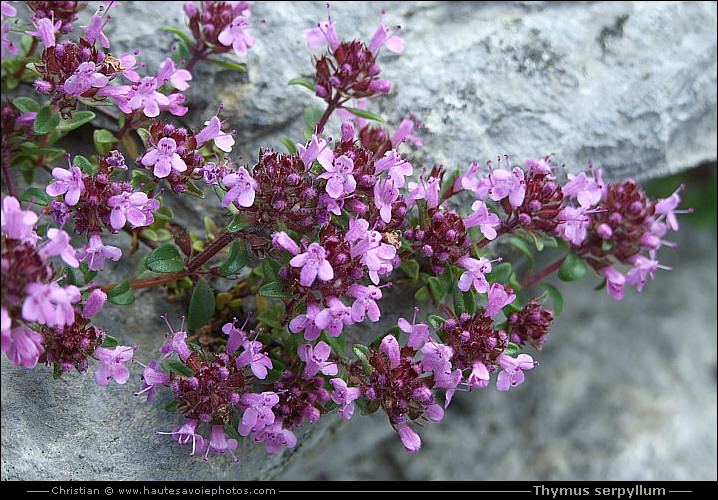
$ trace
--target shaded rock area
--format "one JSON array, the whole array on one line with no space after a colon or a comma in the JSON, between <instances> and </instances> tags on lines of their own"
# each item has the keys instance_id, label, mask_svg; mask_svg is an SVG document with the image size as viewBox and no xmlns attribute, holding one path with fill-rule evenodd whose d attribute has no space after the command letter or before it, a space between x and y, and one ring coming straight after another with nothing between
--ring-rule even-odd
<instances>
[{"instance_id":1,"label":"shaded rock area","mask_svg":"<svg viewBox=\"0 0 718 500\"><path fill-rule=\"evenodd\" d=\"M423 450L407 455L383 414L344 422L336 414L305 427L296 448L272 457L250 439L239 444L237 464L227 456L212 456L208 462L187 456L189 449L154 431L169 431L181 423L181 417L163 412L166 393L149 405L132 393L140 388L141 367L133 364L128 384L97 387L91 374L74 374L53 381L51 368L21 369L2 356L2 480L247 480L251 479L334 480L716 480L716 231L696 228L682 222L677 249L663 248L660 261L675 270L657 272L655 281L617 303L603 291L593 291L597 278L565 285L566 305L546 343L525 383L505 394L492 389L456 394L442 423L429 423L421 432ZM422 125L416 133L425 145L404 150L417 170L437 164L459 169L507 154L514 164L555 152L553 162L579 172L591 161L611 180L656 178L716 161L716 3L710 2L403 2L333 2L330 11L340 37L369 40L379 21L401 26L406 48L401 56L384 52L380 59L384 77L393 82L393 92L368 106L385 117L391 129L412 112ZM252 31L257 41L246 57L248 72L240 74L210 64L198 65L186 97L192 110L180 122L195 128L224 105L222 115L238 133L234 157L252 165L260 147L282 149L280 137L301 138L303 109L322 104L304 88L286 85L291 77L311 77L311 58L300 32L327 18L326 2L253 2L252 19L267 21ZM126 2L114 8L108 31L114 54L138 48L148 72L157 71L174 40L161 26L184 26L183 2ZM165 338L164 313L176 328L186 310L159 290L141 291L131 308L105 307L97 323L125 345L140 345L134 357L148 364ZM180 222L202 235L202 217L217 208L177 197L172 206ZM381 302L384 318L376 331L408 313L407 293ZM140 253L113 267L106 282L130 276ZM119 236L111 243L129 254L130 240ZM338 130L339 121L331 121L328 130ZM82 25L95 8L83 12ZM351 335L373 334L356 329Z\"/></svg>"}]
</instances>

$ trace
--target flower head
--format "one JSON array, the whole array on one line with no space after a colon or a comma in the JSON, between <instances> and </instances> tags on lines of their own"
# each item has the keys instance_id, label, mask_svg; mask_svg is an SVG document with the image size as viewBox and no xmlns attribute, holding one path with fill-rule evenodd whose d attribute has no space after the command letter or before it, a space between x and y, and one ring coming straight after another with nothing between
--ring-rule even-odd
<instances>
[{"instance_id":1,"label":"flower head","mask_svg":"<svg viewBox=\"0 0 718 500\"><path fill-rule=\"evenodd\" d=\"M123 384L127 382L129 378L129 371L124 364L132 359L134 352L133 347L121 346L117 346L112 350L102 347L98 347L94 352L94 356L101 362L95 373L95 380L98 385L102 386L106 386L110 379L114 379L118 384Z\"/></svg>"},{"instance_id":2,"label":"flower head","mask_svg":"<svg viewBox=\"0 0 718 500\"><path fill-rule=\"evenodd\" d=\"M247 170L243 167L239 167L237 171L224 176L222 181L225 186L230 188L220 204L226 208L230 203L235 202L238 206L246 208L251 207L254 202L256 190L258 186L257 182L252 178Z\"/></svg>"},{"instance_id":3,"label":"flower head","mask_svg":"<svg viewBox=\"0 0 718 500\"><path fill-rule=\"evenodd\" d=\"M317 277L322 281L328 281L334 278L333 268L327 259L328 253L320 244L312 242L307 248L306 251L295 256L289 261L290 267L301 268L300 275L300 284L306 287L311 286Z\"/></svg>"}]
</instances>

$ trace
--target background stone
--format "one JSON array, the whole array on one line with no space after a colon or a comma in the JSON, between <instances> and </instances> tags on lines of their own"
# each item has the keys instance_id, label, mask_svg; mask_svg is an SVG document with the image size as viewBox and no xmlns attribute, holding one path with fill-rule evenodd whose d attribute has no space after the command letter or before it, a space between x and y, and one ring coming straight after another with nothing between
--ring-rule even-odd
<instances>
[{"instance_id":1,"label":"background stone","mask_svg":"<svg viewBox=\"0 0 718 500\"><path fill-rule=\"evenodd\" d=\"M97 388L90 373L53 381L50 368L20 369L2 357L2 479L146 479L150 480L281 479L554 479L716 479L716 233L682 225L679 249L662 252L661 261L676 268L619 303L594 290L592 279L566 285L567 304L525 384L507 393L488 390L456 395L443 422L427 425L421 434L424 445L419 453L407 455L383 415L343 422L335 414L316 423L295 449L277 457L265 455L262 444L241 443L238 464L217 455L206 463L155 430L169 431L179 423L176 416L162 412L161 396L150 406L131 394L140 387L141 366L133 366L130 383ZM578 172L591 160L613 180L654 178L716 160L716 3L707 2L337 2L330 7L340 37L368 40L382 16L387 25L401 24L406 50L401 56L382 52L383 75L395 84L391 94L370 104L393 127L413 111L425 147L404 149L415 166L459 168L508 154L513 163L555 152L555 162ZM200 63L187 95L192 111L181 121L195 129L224 103L223 115L238 132L236 156L252 164L260 147L281 148L281 136L300 141L303 108L322 104L304 88L285 85L290 78L311 75L310 55L300 32L327 18L325 2L255 2L252 20L267 20L252 32L258 41L245 58L249 72L240 74ZM162 25L183 26L182 2L128 2L115 7L108 31L115 55L137 47L149 73L157 70L173 41ZM167 313L176 328L184 308L158 291L146 291L130 309L107 306L98 322L125 345L140 344L136 359L149 363L166 330L161 314ZM181 222L201 234L206 205L193 200L173 207ZM399 297L393 310L386 301L385 324L405 314L406 297ZM114 268L107 281L130 275L139 255ZM127 256L129 241L113 241ZM91 6L78 26L95 10Z\"/></svg>"}]
</instances>

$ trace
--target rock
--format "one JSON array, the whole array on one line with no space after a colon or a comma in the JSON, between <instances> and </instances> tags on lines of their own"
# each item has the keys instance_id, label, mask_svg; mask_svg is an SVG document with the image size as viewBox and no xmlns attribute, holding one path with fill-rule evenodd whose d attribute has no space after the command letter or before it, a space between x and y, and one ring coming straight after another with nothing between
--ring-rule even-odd
<instances>
[{"instance_id":1,"label":"rock","mask_svg":"<svg viewBox=\"0 0 718 500\"><path fill-rule=\"evenodd\" d=\"M131 365L132 377L126 386L96 387L91 374L73 374L64 382L51 379L51 368L21 369L2 356L2 479L95 480L406 479L715 479L715 261L715 235L690 231L674 254L675 270L618 304L592 290L592 283L570 285L572 305L559 320L525 385L502 394L492 390L456 395L443 423L427 425L422 434L423 450L407 455L384 415L343 423L336 414L304 429L297 448L272 457L250 439L239 445L237 465L227 456L214 456L206 463L157 430L168 431L180 424L176 415L162 412L163 402L146 403L131 394L139 388L140 365ZM369 104L392 127L414 112L424 146L405 148L415 167L443 164L454 170L508 155L512 164L554 153L554 164L565 163L570 171L582 171L590 160L612 180L655 178L716 160L716 5L712 2L450 2L338 2L330 7L340 37L369 40L379 21L402 26L404 54L381 53L383 75L394 83L390 95ZM294 76L312 77L311 56L300 32L327 18L326 2L256 2L252 8L257 42L244 59L249 71L240 74L208 63L197 66L187 97L192 111L179 121L195 129L224 105L222 115L238 133L235 157L253 165L260 147L283 149L280 138L301 139L303 109L323 103L304 88L286 84ZM184 26L183 2L127 2L114 8L108 31L114 55L139 48L148 73L156 72L175 39L162 26ZM147 364L165 338L164 312L176 326L185 308L159 291L146 291L130 309L106 306L97 322L125 345L140 345L135 358ZM173 207L181 222L199 233L206 205L194 200ZM399 297L376 330L405 314L406 297ZM138 256L114 268L107 280L130 275ZM85 24L95 7L88 7L78 25ZM127 255L130 242L113 242ZM339 130L336 119L328 130Z\"/></svg>"}]
</instances>

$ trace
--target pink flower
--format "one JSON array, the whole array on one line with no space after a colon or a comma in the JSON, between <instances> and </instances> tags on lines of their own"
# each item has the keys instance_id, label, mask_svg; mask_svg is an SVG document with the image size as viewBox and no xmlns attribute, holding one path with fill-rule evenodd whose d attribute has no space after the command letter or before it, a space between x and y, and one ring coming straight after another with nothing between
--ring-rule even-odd
<instances>
[{"instance_id":1,"label":"pink flower","mask_svg":"<svg viewBox=\"0 0 718 500\"><path fill-rule=\"evenodd\" d=\"M296 145L298 155L306 167L310 167L314 161L319 161L319 162L325 170L329 171L333 166L334 156L332 151L327 146L327 142L320 137L313 135L311 140L306 147L300 144Z\"/></svg>"},{"instance_id":2,"label":"pink flower","mask_svg":"<svg viewBox=\"0 0 718 500\"><path fill-rule=\"evenodd\" d=\"M107 386L110 379L114 379L117 383L122 385L128 381L130 373L124 364L132 359L134 351L132 347L122 346L117 346L112 350L100 347L94 350L94 356L101 362L95 373L95 380L98 385L103 386Z\"/></svg>"},{"instance_id":3,"label":"pink flower","mask_svg":"<svg viewBox=\"0 0 718 500\"><path fill-rule=\"evenodd\" d=\"M398 188L404 187L405 182L404 177L413 175L413 167L408 161L402 158L396 150L390 150L381 158L375 162L375 172L378 173L386 171L389 171L388 177L394 184Z\"/></svg>"},{"instance_id":4,"label":"pink flower","mask_svg":"<svg viewBox=\"0 0 718 500\"><path fill-rule=\"evenodd\" d=\"M297 255L289 261L290 266L297 268L301 268L300 275L300 285L307 287L311 286L317 277L322 281L329 281L334 278L334 273L330 263L326 258L328 255L327 251L317 243L312 242L305 252Z\"/></svg>"},{"instance_id":5,"label":"pink flower","mask_svg":"<svg viewBox=\"0 0 718 500\"><path fill-rule=\"evenodd\" d=\"M495 201L499 201L507 197L512 207L521 207L525 194L525 183L523 170L515 166L512 171L500 169L493 170L489 177L491 182L491 188L489 194L490 198Z\"/></svg>"},{"instance_id":6,"label":"pink flower","mask_svg":"<svg viewBox=\"0 0 718 500\"><path fill-rule=\"evenodd\" d=\"M314 323L320 330L326 330L329 335L333 337L338 337L341 333L344 325L351 325L354 321L352 318L351 309L343 304L337 297L329 297L328 302L329 306L321 311L317 314Z\"/></svg>"},{"instance_id":7,"label":"pink flower","mask_svg":"<svg viewBox=\"0 0 718 500\"><path fill-rule=\"evenodd\" d=\"M362 322L367 315L372 322L377 322L380 317L380 311L375 301L382 298L382 294L381 289L371 285L367 286L354 284L347 289L347 296L355 298L351 308L351 317L356 322Z\"/></svg>"},{"instance_id":8,"label":"pink flower","mask_svg":"<svg viewBox=\"0 0 718 500\"><path fill-rule=\"evenodd\" d=\"M329 196L334 199L342 198L351 193L356 189L356 181L353 176L354 166L353 162L349 157L342 155L334 160L333 164L325 168L326 172L316 176L320 179L327 179L326 191Z\"/></svg>"},{"instance_id":9,"label":"pink flower","mask_svg":"<svg viewBox=\"0 0 718 500\"><path fill-rule=\"evenodd\" d=\"M26 321L35 322L51 327L55 326L70 325L74 322L74 311L72 304L80 300L81 296L79 289L73 285L62 287L54 283L45 284L39 283L30 283L26 287L27 296L22 305L22 316Z\"/></svg>"},{"instance_id":10,"label":"pink flower","mask_svg":"<svg viewBox=\"0 0 718 500\"><path fill-rule=\"evenodd\" d=\"M422 140L410 134L419 126L419 123L413 121L413 119L403 119L393 136L392 134L391 140L392 146L396 148L400 144L408 140L412 142L417 146L422 146Z\"/></svg>"},{"instance_id":11,"label":"pink flower","mask_svg":"<svg viewBox=\"0 0 718 500\"><path fill-rule=\"evenodd\" d=\"M89 238L88 245L84 245L78 253L79 261L88 261L88 269L92 271L104 270L104 260L108 258L113 261L119 260L122 254L121 249L110 245L104 245L100 234L94 233Z\"/></svg>"},{"instance_id":12,"label":"pink flower","mask_svg":"<svg viewBox=\"0 0 718 500\"><path fill-rule=\"evenodd\" d=\"M272 234L272 243L274 247L278 248L282 248L287 251L294 255L298 255L301 251L299 246L286 232L282 231L278 231Z\"/></svg>"},{"instance_id":13,"label":"pink flower","mask_svg":"<svg viewBox=\"0 0 718 500\"><path fill-rule=\"evenodd\" d=\"M244 16L238 16L221 31L218 37L219 42L226 46L232 46L233 49L238 56L242 56L246 55L247 49L252 47L254 44L254 38L247 33L248 21Z\"/></svg>"},{"instance_id":14,"label":"pink flower","mask_svg":"<svg viewBox=\"0 0 718 500\"><path fill-rule=\"evenodd\" d=\"M331 395L331 399L337 404L341 405L339 412L343 419L348 420L350 419L354 412L354 405L353 401L361 396L361 389L357 387L348 387L345 381L340 378L332 378L330 382L334 389Z\"/></svg>"},{"instance_id":15,"label":"pink flower","mask_svg":"<svg viewBox=\"0 0 718 500\"><path fill-rule=\"evenodd\" d=\"M229 322L223 325L222 330L223 333L228 336L227 342L225 348L225 352L232 355L247 339L247 335L243 328L237 328L234 322Z\"/></svg>"},{"instance_id":16,"label":"pink flower","mask_svg":"<svg viewBox=\"0 0 718 500\"><path fill-rule=\"evenodd\" d=\"M205 122L206 127L197 134L196 137L198 147L212 139L215 145L221 150L228 153L230 153L235 142L232 136L232 133L225 133L221 131L222 123L215 114L209 121Z\"/></svg>"},{"instance_id":17,"label":"pink flower","mask_svg":"<svg viewBox=\"0 0 718 500\"><path fill-rule=\"evenodd\" d=\"M70 236L63 230L55 228L49 228L47 231L47 240L38 253L42 259L46 260L54 256L60 256L66 264L74 268L79 267L79 263L75 256L75 250L70 244Z\"/></svg>"},{"instance_id":18,"label":"pink flower","mask_svg":"<svg viewBox=\"0 0 718 500\"><path fill-rule=\"evenodd\" d=\"M67 79L63 85L63 90L66 94L77 97L81 95L92 88L100 88L104 87L109 83L109 79L103 74L98 71L95 63L88 61L80 64L73 74Z\"/></svg>"},{"instance_id":19,"label":"pink flower","mask_svg":"<svg viewBox=\"0 0 718 500\"><path fill-rule=\"evenodd\" d=\"M209 453L223 453L228 450L233 457L234 462L238 462L238 458L234 454L234 450L237 448L238 444L237 440L233 439L227 439L222 425L211 425L210 438L205 455L204 460L207 461Z\"/></svg>"},{"instance_id":20,"label":"pink flower","mask_svg":"<svg viewBox=\"0 0 718 500\"><path fill-rule=\"evenodd\" d=\"M205 448L206 444L202 436L195 433L198 422L196 419L189 419L186 423L181 426L174 429L171 433L156 431L156 435L170 434L173 439L177 440L179 444L186 444L192 441L192 450L189 456L194 456L197 451L202 452Z\"/></svg>"},{"instance_id":21,"label":"pink flower","mask_svg":"<svg viewBox=\"0 0 718 500\"><path fill-rule=\"evenodd\" d=\"M245 366L250 366L250 368L255 377L262 379L266 378L269 368L270 370L273 366L272 362L266 354L261 352L264 347L262 343L258 341L247 340L243 345L244 349L240 355L236 357L236 365L239 369Z\"/></svg>"},{"instance_id":22,"label":"pink flower","mask_svg":"<svg viewBox=\"0 0 718 500\"><path fill-rule=\"evenodd\" d=\"M40 237L34 232L35 224L38 219L38 215L29 210L23 211L17 199L11 196L5 196L2 200L2 209L0 217L0 226L2 231L6 233L7 238L34 244Z\"/></svg>"},{"instance_id":23,"label":"pink flower","mask_svg":"<svg viewBox=\"0 0 718 500\"><path fill-rule=\"evenodd\" d=\"M492 240L496 238L497 233L494 227L501 225L501 221L496 214L489 212L488 207L482 200L477 200L473 202L472 207L473 213L464 219L464 224L466 229L473 227L478 226L481 232L487 239Z\"/></svg>"},{"instance_id":24,"label":"pink flower","mask_svg":"<svg viewBox=\"0 0 718 500\"><path fill-rule=\"evenodd\" d=\"M472 369L470 374L467 380L467 384L472 387L481 388L487 387L490 379L490 375L486 366L482 362L478 361L472 365Z\"/></svg>"},{"instance_id":25,"label":"pink flower","mask_svg":"<svg viewBox=\"0 0 718 500\"><path fill-rule=\"evenodd\" d=\"M421 348L428 339L431 332L430 331L429 326L423 323L415 323L416 317L416 312L419 308L416 308L413 323L409 324L407 320L403 318L399 318L397 323L401 330L409 334L409 338L407 340L406 345L417 351L421 349Z\"/></svg>"},{"instance_id":26,"label":"pink flower","mask_svg":"<svg viewBox=\"0 0 718 500\"><path fill-rule=\"evenodd\" d=\"M106 15L109 10L109 8L105 11L105 15L101 16L100 14L104 8L101 5L97 12L92 16L90 24L87 26L81 26L85 32L85 36L83 38L91 44L94 44L95 40L100 40L102 47L109 48L110 44L109 40L103 32L103 30L110 18Z\"/></svg>"},{"instance_id":27,"label":"pink flower","mask_svg":"<svg viewBox=\"0 0 718 500\"><path fill-rule=\"evenodd\" d=\"M46 193L51 196L65 195L64 200L68 206L73 206L77 204L81 195L85 190L83 179L83 173L79 167L70 166L68 170L58 167L52 169L52 176L56 180L46 187Z\"/></svg>"},{"instance_id":28,"label":"pink flower","mask_svg":"<svg viewBox=\"0 0 718 500\"><path fill-rule=\"evenodd\" d=\"M224 176L222 181L225 186L230 188L221 203L221 206L226 207L231 203L234 202L241 207L247 208L253 205L255 197L255 191L258 186L257 182L253 179L244 167L239 167L236 173L231 173Z\"/></svg>"},{"instance_id":29,"label":"pink flower","mask_svg":"<svg viewBox=\"0 0 718 500\"><path fill-rule=\"evenodd\" d=\"M39 37L47 49L56 45L55 33L60 29L62 23L61 19L53 23L53 19L47 18L42 18L38 20L33 17L32 22L35 27L36 31L25 31L26 34L33 36Z\"/></svg>"},{"instance_id":30,"label":"pink flower","mask_svg":"<svg viewBox=\"0 0 718 500\"><path fill-rule=\"evenodd\" d=\"M590 221L583 207L574 207L567 205L560 210L556 217L559 222L556 228L557 234L567 241L579 247L584 240L585 240Z\"/></svg>"},{"instance_id":31,"label":"pink flower","mask_svg":"<svg viewBox=\"0 0 718 500\"><path fill-rule=\"evenodd\" d=\"M316 28L308 29L303 31L302 35L307 41L308 46L312 51L323 47L328 43L332 51L337 49L339 45L338 37L334 28L334 23L330 20L319 22Z\"/></svg>"},{"instance_id":32,"label":"pink flower","mask_svg":"<svg viewBox=\"0 0 718 500\"><path fill-rule=\"evenodd\" d=\"M473 285L477 292L482 293L487 293L489 289L489 284L484 275L490 273L492 268L491 261L483 257L478 260L465 256L458 260L458 263L462 265L466 270L461 276L457 284L458 288L462 291L468 291Z\"/></svg>"},{"instance_id":33,"label":"pink flower","mask_svg":"<svg viewBox=\"0 0 718 500\"><path fill-rule=\"evenodd\" d=\"M679 230L679 225L675 214L684 213L691 213L692 209L682 210L676 210L681 200L678 193L685 187L682 184L672 195L665 199L661 199L655 203L655 213L659 215L665 216L665 221L670 228L675 231Z\"/></svg>"},{"instance_id":34,"label":"pink flower","mask_svg":"<svg viewBox=\"0 0 718 500\"><path fill-rule=\"evenodd\" d=\"M421 440L419 436L406 424L402 424L396 427L404 447L407 452L412 453L418 451L421 447Z\"/></svg>"},{"instance_id":35,"label":"pink flower","mask_svg":"<svg viewBox=\"0 0 718 500\"><path fill-rule=\"evenodd\" d=\"M183 172L187 169L187 165L177 152L178 147L174 139L167 137L163 137L158 142L156 147L151 147L144 155L141 161L144 166L154 166L153 174L160 179L168 176L172 170L179 172Z\"/></svg>"},{"instance_id":36,"label":"pink flower","mask_svg":"<svg viewBox=\"0 0 718 500\"><path fill-rule=\"evenodd\" d=\"M438 373L443 372L450 372L451 367L451 363L450 359L453 357L454 351L452 347L444 344L438 343L430 339L423 346L420 351L425 356L421 361L421 367L427 371L434 371Z\"/></svg>"},{"instance_id":37,"label":"pink flower","mask_svg":"<svg viewBox=\"0 0 718 500\"><path fill-rule=\"evenodd\" d=\"M128 220L133 227L143 227L152 224L155 219L150 212L159 209L159 203L155 198L149 199L145 193L138 191L136 192L124 192L113 196L108 199L108 205L111 209L110 218L110 227L116 231L122 229Z\"/></svg>"},{"instance_id":38,"label":"pink flower","mask_svg":"<svg viewBox=\"0 0 718 500\"><path fill-rule=\"evenodd\" d=\"M306 365L302 376L306 379L310 379L320 372L326 375L337 375L338 371L337 363L328 361L331 352L331 348L327 343L320 341L313 347L309 344L304 344L300 345L297 352L299 357Z\"/></svg>"},{"instance_id":39,"label":"pink flower","mask_svg":"<svg viewBox=\"0 0 718 500\"><path fill-rule=\"evenodd\" d=\"M169 81L173 87L178 90L183 91L189 88L189 84L186 82L192 79L192 75L187 69L177 68L174 62L171 58L167 58L161 63L160 70L157 76L157 85L160 87Z\"/></svg>"},{"instance_id":40,"label":"pink flower","mask_svg":"<svg viewBox=\"0 0 718 500\"><path fill-rule=\"evenodd\" d=\"M593 178L590 180L584 171L577 175L568 174L569 181L561 187L564 196L577 199L582 208L587 209L599 203L601 199L604 186L600 170L593 171Z\"/></svg>"},{"instance_id":41,"label":"pink flower","mask_svg":"<svg viewBox=\"0 0 718 500\"><path fill-rule=\"evenodd\" d=\"M510 292L507 293L502 285L498 283L494 283L488 291L488 303L483 315L487 317L494 317L501 309L515 300L516 295Z\"/></svg>"},{"instance_id":42,"label":"pink flower","mask_svg":"<svg viewBox=\"0 0 718 500\"><path fill-rule=\"evenodd\" d=\"M519 354L516 359L504 354L500 354L497 359L497 363L504 369L498 374L497 381L497 389L500 391L507 391L512 387L519 385L524 381L525 377L522 370L530 370L537 364L530 355L524 354Z\"/></svg>"},{"instance_id":43,"label":"pink flower","mask_svg":"<svg viewBox=\"0 0 718 500\"><path fill-rule=\"evenodd\" d=\"M369 229L368 221L364 219L350 219L349 224L349 228L345 237L347 241L354 244L350 250L350 256L353 258L360 257L360 262L369 269L369 275L371 280L375 285L379 283L379 274L387 274L391 272L394 266L393 263L396 256L396 248L391 245L382 242L382 235L377 231Z\"/></svg>"},{"instance_id":44,"label":"pink flower","mask_svg":"<svg viewBox=\"0 0 718 500\"><path fill-rule=\"evenodd\" d=\"M401 357L400 348L397 339L392 335L386 335L381 339L379 350L386 355L389 362L391 368L395 368L399 365Z\"/></svg>"},{"instance_id":45,"label":"pink flower","mask_svg":"<svg viewBox=\"0 0 718 500\"><path fill-rule=\"evenodd\" d=\"M381 181L375 183L374 190L374 199L375 205L380 212L380 216L383 222L390 223L392 216L392 204L398 201L399 195L399 191L393 180L389 179Z\"/></svg>"},{"instance_id":46,"label":"pink flower","mask_svg":"<svg viewBox=\"0 0 718 500\"><path fill-rule=\"evenodd\" d=\"M170 375L159 370L159 365L156 361L152 361L149 366L145 366L142 376L143 382L142 390L133 394L137 396L142 394L146 394L148 403L152 401L156 395L156 386L170 386Z\"/></svg>"},{"instance_id":47,"label":"pink flower","mask_svg":"<svg viewBox=\"0 0 718 500\"><path fill-rule=\"evenodd\" d=\"M410 201L414 202L419 199L425 199L427 203L428 208L436 208L439 204L439 196L440 182L438 178L434 177L430 177L425 182L422 176L419 183L413 182L408 182L408 188L410 192L409 196L406 198Z\"/></svg>"},{"instance_id":48,"label":"pink flower","mask_svg":"<svg viewBox=\"0 0 718 500\"><path fill-rule=\"evenodd\" d=\"M375 32L369 45L369 50L375 53L381 46L386 46L386 48L392 52L399 54L403 52L404 48L404 39L395 35L399 31L400 27L397 27L393 34L389 34L388 27L383 23L381 23Z\"/></svg>"},{"instance_id":49,"label":"pink flower","mask_svg":"<svg viewBox=\"0 0 718 500\"><path fill-rule=\"evenodd\" d=\"M315 323L316 318L320 311L319 304L312 302L307 305L307 309L305 314L301 314L292 319L289 325L290 332L297 333L304 330L304 338L309 341L316 340L320 335L322 328L317 327Z\"/></svg>"},{"instance_id":50,"label":"pink flower","mask_svg":"<svg viewBox=\"0 0 718 500\"><path fill-rule=\"evenodd\" d=\"M634 267L628 271L625 277L625 284L632 285L636 285L639 292L642 290L648 276L654 279L653 273L656 269L661 268L667 270L671 270L671 268L666 266L660 265L658 261L641 255L635 255L632 259Z\"/></svg>"},{"instance_id":51,"label":"pink flower","mask_svg":"<svg viewBox=\"0 0 718 500\"><path fill-rule=\"evenodd\" d=\"M88 296L86 300L83 308L82 315L86 318L90 318L94 316L104 305L107 299L107 295L99 288L95 288Z\"/></svg>"},{"instance_id":52,"label":"pink flower","mask_svg":"<svg viewBox=\"0 0 718 500\"><path fill-rule=\"evenodd\" d=\"M276 393L269 391L265 391L260 394L254 393L246 393L241 396L241 400L242 405L246 406L241 420L238 426L238 433L243 436L247 436L251 432L257 432L265 427L274 423L275 416L271 409L279 403L279 397Z\"/></svg>"},{"instance_id":53,"label":"pink flower","mask_svg":"<svg viewBox=\"0 0 718 500\"><path fill-rule=\"evenodd\" d=\"M134 110L142 108L145 115L150 118L158 116L160 112L159 105L170 105L169 98L156 90L159 86L156 78L147 76L142 79L137 86L135 93L130 98L126 105L132 110Z\"/></svg>"},{"instance_id":54,"label":"pink flower","mask_svg":"<svg viewBox=\"0 0 718 500\"><path fill-rule=\"evenodd\" d=\"M2 350L16 366L22 366L26 368L33 368L37 363L40 356L44 351L42 344L43 338L40 333L19 326L3 329ZM7 312L3 307L3 317Z\"/></svg>"},{"instance_id":55,"label":"pink flower","mask_svg":"<svg viewBox=\"0 0 718 500\"><path fill-rule=\"evenodd\" d=\"M254 438L256 442L266 441L265 446L267 453L276 454L280 452L282 445L292 448L297 444L296 436L289 430L282 427L282 420L276 420L273 424L266 426L254 434Z\"/></svg>"},{"instance_id":56,"label":"pink flower","mask_svg":"<svg viewBox=\"0 0 718 500\"><path fill-rule=\"evenodd\" d=\"M610 267L606 267L599 271L603 274L607 281L607 293L617 300L622 300L623 296L623 288L627 278L620 272Z\"/></svg>"}]
</instances>

